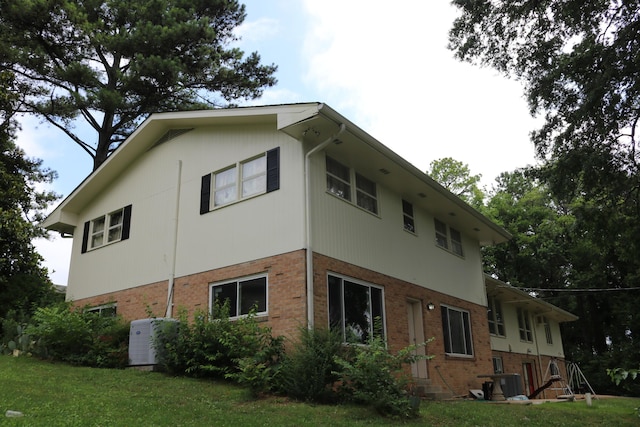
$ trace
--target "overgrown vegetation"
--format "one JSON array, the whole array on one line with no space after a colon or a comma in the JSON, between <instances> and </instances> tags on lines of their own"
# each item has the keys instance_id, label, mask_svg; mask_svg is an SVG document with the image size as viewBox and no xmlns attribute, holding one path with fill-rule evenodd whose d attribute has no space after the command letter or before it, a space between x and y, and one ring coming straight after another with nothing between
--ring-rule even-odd
<instances>
[{"instance_id":1,"label":"overgrown vegetation","mask_svg":"<svg viewBox=\"0 0 640 427\"><path fill-rule=\"evenodd\" d=\"M214 308L215 318L198 312L191 322L183 311L178 322L163 322L155 342L160 366L171 374L228 379L247 387L252 396L274 393L309 402L320 403L347 401L372 407L382 415L403 419L412 418L418 416L418 406L408 391L408 381L403 374L403 365L414 362L418 357L411 346L395 354L389 352L383 339L378 336L370 338L367 345L345 347L339 334L323 329L301 329L299 341L291 343L290 353L285 355L283 337L272 337L271 328L261 327L254 314L232 320L228 316L229 311L227 305Z\"/></svg>"},{"instance_id":2,"label":"overgrown vegetation","mask_svg":"<svg viewBox=\"0 0 640 427\"><path fill-rule=\"evenodd\" d=\"M18 324L13 320L4 320L3 329L11 330L15 326L17 334L15 345L20 352L30 353L49 360L60 361L76 365L109 368L124 368L128 363L128 344L129 326L120 317L103 317L98 314L82 309L71 309L69 302L36 309L28 324ZM10 340L5 350L13 351Z\"/></svg>"}]
</instances>

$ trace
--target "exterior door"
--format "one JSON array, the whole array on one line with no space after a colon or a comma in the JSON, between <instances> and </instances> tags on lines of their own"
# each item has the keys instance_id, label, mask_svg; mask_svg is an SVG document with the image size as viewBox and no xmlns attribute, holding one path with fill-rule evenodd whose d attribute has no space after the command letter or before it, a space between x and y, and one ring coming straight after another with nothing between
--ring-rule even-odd
<instances>
[{"instance_id":1,"label":"exterior door","mask_svg":"<svg viewBox=\"0 0 640 427\"><path fill-rule=\"evenodd\" d=\"M534 368L533 363L529 362L525 362L523 365L523 369L524 377L523 377L525 389L525 394L529 395L533 394L536 388L534 378Z\"/></svg>"},{"instance_id":2,"label":"exterior door","mask_svg":"<svg viewBox=\"0 0 640 427\"><path fill-rule=\"evenodd\" d=\"M420 301L410 300L407 303L407 310L409 333L409 340L411 345L423 343L425 341L424 330L422 305ZM424 379L428 379L427 362L427 360L419 360L411 365L412 375L415 378ZM416 350L416 354L423 356L426 354L426 350L423 345Z\"/></svg>"}]
</instances>

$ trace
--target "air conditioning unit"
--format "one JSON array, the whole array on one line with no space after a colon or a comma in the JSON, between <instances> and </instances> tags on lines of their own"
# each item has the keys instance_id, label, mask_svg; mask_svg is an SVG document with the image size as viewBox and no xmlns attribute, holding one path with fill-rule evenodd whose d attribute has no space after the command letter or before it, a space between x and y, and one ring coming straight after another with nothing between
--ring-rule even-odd
<instances>
[{"instance_id":1,"label":"air conditioning unit","mask_svg":"<svg viewBox=\"0 0 640 427\"><path fill-rule=\"evenodd\" d=\"M155 346L155 340L157 332L163 323L168 322L176 322L176 319L166 318L146 318L132 321L130 326L129 343L129 366L143 366L152 367L158 364Z\"/></svg>"}]
</instances>

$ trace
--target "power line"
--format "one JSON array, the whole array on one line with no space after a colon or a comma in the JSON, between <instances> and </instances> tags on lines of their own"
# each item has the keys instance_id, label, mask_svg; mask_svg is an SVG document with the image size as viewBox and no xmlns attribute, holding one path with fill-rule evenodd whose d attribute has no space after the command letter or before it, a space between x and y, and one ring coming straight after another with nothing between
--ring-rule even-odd
<instances>
[{"instance_id":1,"label":"power line","mask_svg":"<svg viewBox=\"0 0 640 427\"><path fill-rule=\"evenodd\" d=\"M622 288L595 288L591 289L587 288L564 289L548 288L542 288L520 287L516 287L519 289L529 291L534 291L538 292L542 291L557 292L604 292L627 291L635 291L640 290L640 287Z\"/></svg>"}]
</instances>

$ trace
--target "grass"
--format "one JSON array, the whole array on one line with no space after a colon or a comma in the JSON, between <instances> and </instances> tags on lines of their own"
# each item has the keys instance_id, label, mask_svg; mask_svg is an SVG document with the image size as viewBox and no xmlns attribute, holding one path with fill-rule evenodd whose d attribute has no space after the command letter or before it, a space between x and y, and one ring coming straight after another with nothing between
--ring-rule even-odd
<instances>
[{"instance_id":1,"label":"grass","mask_svg":"<svg viewBox=\"0 0 640 427\"><path fill-rule=\"evenodd\" d=\"M400 424L380 417L369 409L347 405L327 406L298 403L279 397L251 400L242 388L227 383L170 377L162 374L132 370L107 370L73 367L41 361L33 358L0 356L0 425L17 426L277 426L376 426ZM615 398L595 400L593 406L587 407L584 401L530 405L504 405L472 401L438 402L422 402L420 419L401 424L411 426L490 426L494 425L511 426L639 426L640 422L636 408L640 406L640 399ZM23 418L4 418L5 410L14 410L24 412Z\"/></svg>"}]
</instances>

